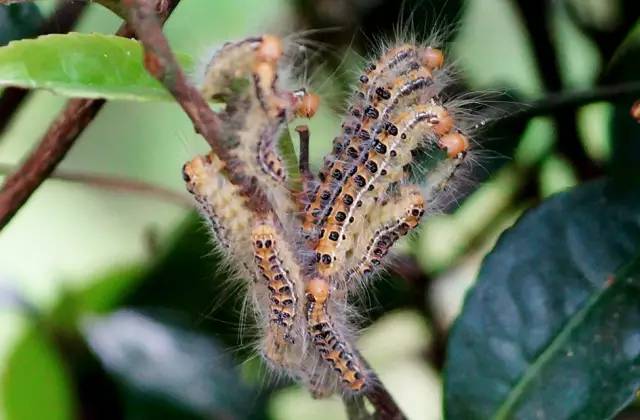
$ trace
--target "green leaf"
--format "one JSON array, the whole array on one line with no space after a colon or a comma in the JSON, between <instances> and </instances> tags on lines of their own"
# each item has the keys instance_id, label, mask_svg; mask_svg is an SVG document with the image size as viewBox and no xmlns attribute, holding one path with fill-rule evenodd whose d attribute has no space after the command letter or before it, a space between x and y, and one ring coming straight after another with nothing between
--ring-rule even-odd
<instances>
[{"instance_id":1,"label":"green leaf","mask_svg":"<svg viewBox=\"0 0 640 420\"><path fill-rule=\"evenodd\" d=\"M616 183L600 181L584 185L571 191L557 195L523 216L515 226L504 234L484 262L476 285L468 295L463 310L451 333L445 370L445 409L448 419L599 419L611 417L628 403L640 386L640 261L622 270L618 269L636 256L640 242L640 195L637 190L619 190Z\"/></svg>"},{"instance_id":2,"label":"green leaf","mask_svg":"<svg viewBox=\"0 0 640 420\"><path fill-rule=\"evenodd\" d=\"M32 3L19 3L21 4L4 5L0 5L0 46L4 46L9 42L13 40L32 36L36 34L44 21L37 6Z\"/></svg>"},{"instance_id":3,"label":"green leaf","mask_svg":"<svg viewBox=\"0 0 640 420\"><path fill-rule=\"evenodd\" d=\"M55 349L38 328L30 327L18 343L8 359L1 386L7 420L34 420L39 419L64 420L73 418L75 402L73 397L71 381L65 369L63 362Z\"/></svg>"},{"instance_id":4,"label":"green leaf","mask_svg":"<svg viewBox=\"0 0 640 420\"><path fill-rule=\"evenodd\" d=\"M137 41L112 35L71 33L60 35L47 35L31 40L14 41L5 47L0 48L0 86L14 86L26 88L45 89L64 96L77 97L144 101L155 100L170 100L171 96L162 85L147 73L143 66L141 45ZM183 55L177 55L178 59L186 70L191 66L191 59Z\"/></svg>"}]
</instances>

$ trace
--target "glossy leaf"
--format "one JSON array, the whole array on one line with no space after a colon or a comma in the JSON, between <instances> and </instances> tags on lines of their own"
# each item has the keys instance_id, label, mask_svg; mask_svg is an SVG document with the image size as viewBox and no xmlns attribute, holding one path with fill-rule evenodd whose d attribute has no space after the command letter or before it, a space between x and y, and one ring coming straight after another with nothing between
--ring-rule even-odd
<instances>
[{"instance_id":1,"label":"glossy leaf","mask_svg":"<svg viewBox=\"0 0 640 420\"><path fill-rule=\"evenodd\" d=\"M445 410L448 419L607 419L623 408L640 387L640 261L620 270L635 257L640 245L640 195L637 190L618 190L615 183L600 181L557 195L528 213L511 229L504 234L484 262L476 285L468 295L463 310L451 334L445 371Z\"/></svg>"},{"instance_id":2,"label":"glossy leaf","mask_svg":"<svg viewBox=\"0 0 640 420\"><path fill-rule=\"evenodd\" d=\"M0 47L13 40L33 36L38 30L43 21L43 19L37 6L32 3L19 3L21 4L0 5Z\"/></svg>"},{"instance_id":3,"label":"glossy leaf","mask_svg":"<svg viewBox=\"0 0 640 420\"><path fill-rule=\"evenodd\" d=\"M14 86L26 88L45 89L64 96L144 101L153 100L170 100L171 97L161 84L150 76L143 67L142 48L137 41L112 35L71 33L62 35L47 35L31 40L15 41L0 49L0 86ZM183 55L178 55L179 60L188 70L191 60Z\"/></svg>"}]
</instances>

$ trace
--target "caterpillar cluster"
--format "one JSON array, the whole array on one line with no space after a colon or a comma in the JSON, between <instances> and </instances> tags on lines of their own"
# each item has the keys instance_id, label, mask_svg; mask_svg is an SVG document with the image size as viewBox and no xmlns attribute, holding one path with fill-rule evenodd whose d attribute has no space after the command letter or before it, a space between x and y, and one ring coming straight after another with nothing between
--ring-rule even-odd
<instances>
[{"instance_id":1,"label":"caterpillar cluster","mask_svg":"<svg viewBox=\"0 0 640 420\"><path fill-rule=\"evenodd\" d=\"M341 128L317 178L304 181L301 192L291 178L295 178L278 147L278 139L294 117L312 118L319 104L317 96L303 89L291 89L286 76L291 74L296 50L274 35L264 35L226 44L212 55L199 76L201 94L207 99L223 99L226 105L221 114L224 143L234 161L225 163L212 153L192 159L182 168L185 182L234 274L234 281L244 284L262 334L258 349L274 372L286 374L307 387L314 396L323 397L338 391L348 394L362 393L374 386L377 380L357 351L349 325L349 299L381 267L396 240L416 229L425 213L437 209L442 196L454 185L471 152L470 128L464 125L466 112L441 94L450 78L441 49L416 43L397 43L384 47L382 53L365 67L360 76ZM417 182L410 174L418 155L426 155L439 160L428 172L428 182ZM260 197L269 201L269 207L252 205L258 198L230 181L229 170L239 174L263 193Z\"/></svg>"}]
</instances>

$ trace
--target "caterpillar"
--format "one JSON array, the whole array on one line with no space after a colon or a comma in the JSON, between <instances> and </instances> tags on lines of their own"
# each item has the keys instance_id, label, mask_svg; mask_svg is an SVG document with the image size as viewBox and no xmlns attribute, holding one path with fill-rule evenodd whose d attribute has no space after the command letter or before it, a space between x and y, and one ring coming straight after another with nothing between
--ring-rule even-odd
<instances>
[{"instance_id":1,"label":"caterpillar","mask_svg":"<svg viewBox=\"0 0 640 420\"><path fill-rule=\"evenodd\" d=\"M254 251L254 258L259 271L269 290L270 304L269 311L270 315L269 322L277 331L278 338L291 343L295 343L296 338L293 330L298 312L297 308L299 295L296 289L301 283L299 269L273 223L268 219L258 221L252 232L252 239Z\"/></svg>"},{"instance_id":2,"label":"caterpillar","mask_svg":"<svg viewBox=\"0 0 640 420\"><path fill-rule=\"evenodd\" d=\"M215 242L238 274L245 279L254 279L254 271L250 268L252 257L247 253L252 223L253 215L246 207L246 197L241 196L239 188L231 183L224 175L224 165L213 152L203 156L198 156L185 164L182 170L183 178L187 186L187 190L192 194L201 213L210 226Z\"/></svg>"},{"instance_id":3,"label":"caterpillar","mask_svg":"<svg viewBox=\"0 0 640 420\"><path fill-rule=\"evenodd\" d=\"M318 96L303 89L290 88L291 48L275 35L263 35L224 45L204 68L199 89L206 99L224 98L226 106L221 114L223 133L233 162L223 162L212 154L189 161L183 169L184 178L221 248L249 280L248 294L252 296L262 338L258 344L259 352L274 372L287 375L306 387L314 396L325 397L338 390L348 395L367 393L377 379L357 350L349 326L350 297L368 284L366 280L381 266L396 241L418 227L424 215L433 212L456 187L474 146L461 104L442 94L450 78L442 49L407 41L388 45L362 71L330 153L325 158L316 181L308 171L307 157L301 157L305 188L294 192L290 175L278 148L278 138L295 117L312 118L319 106ZM270 201L263 215L248 209L248 203L256 198L226 179L226 171L238 171ZM441 159L429 169L425 179L408 176L419 152ZM238 86L238 78L248 82Z\"/></svg>"},{"instance_id":4,"label":"caterpillar","mask_svg":"<svg viewBox=\"0 0 640 420\"><path fill-rule=\"evenodd\" d=\"M345 288L355 288L360 286L358 279L365 279L381 266L383 259L398 239L417 227L425 211L425 200L419 188L415 186L404 186L399 192L397 201L390 201L384 204L374 215L370 221L371 225L377 227L366 243L366 250L355 254L362 256L353 268L349 269L345 279Z\"/></svg>"},{"instance_id":5,"label":"caterpillar","mask_svg":"<svg viewBox=\"0 0 640 420\"><path fill-rule=\"evenodd\" d=\"M398 107L401 100L406 100L413 94L434 85L432 72L442 68L444 57L440 50L430 47L422 48L409 44L404 44L385 52L376 63L369 64L359 79L361 85L354 94L347 118L342 125L341 134L334 139L333 152L325 160L325 164L319 176L322 183L318 188L312 202L307 208L307 214L303 227L308 236L324 217L331 201L340 187L340 181L344 176L349 161L357 158L368 149L363 142L371 138L371 126L375 124L374 135L380 130L381 125L374 120L384 121L393 110ZM435 87L429 92L424 92L425 97L433 97L437 92Z\"/></svg>"},{"instance_id":6,"label":"caterpillar","mask_svg":"<svg viewBox=\"0 0 640 420\"><path fill-rule=\"evenodd\" d=\"M367 212L379 193L375 189L384 191L389 184L402 179L404 166L410 163L412 159L411 151L418 147L423 140L448 134L453 129L453 122L450 116L442 106L434 104L416 106L412 111L400 115L397 121L388 121L383 132L373 140L371 151L364 162L359 163L338 194L320 234L320 239L316 249L316 257L319 272L324 275L333 275L340 266L335 262L350 249L350 239L347 238L346 232L352 222L361 223L363 219L357 216Z\"/></svg>"},{"instance_id":7,"label":"caterpillar","mask_svg":"<svg viewBox=\"0 0 640 420\"><path fill-rule=\"evenodd\" d=\"M308 331L314 345L321 356L334 370L339 376L343 385L351 392L361 392L367 384L367 371L359 356L338 330L328 310L331 291L329 283L326 279L318 277L310 280L306 287L306 310L308 325Z\"/></svg>"}]
</instances>

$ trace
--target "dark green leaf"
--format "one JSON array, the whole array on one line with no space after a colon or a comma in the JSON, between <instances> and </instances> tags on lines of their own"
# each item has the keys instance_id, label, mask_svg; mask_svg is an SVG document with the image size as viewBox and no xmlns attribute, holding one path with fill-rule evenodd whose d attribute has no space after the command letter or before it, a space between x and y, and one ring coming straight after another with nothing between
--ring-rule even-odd
<instances>
[{"instance_id":1,"label":"dark green leaf","mask_svg":"<svg viewBox=\"0 0 640 420\"><path fill-rule=\"evenodd\" d=\"M242 293L237 293L239 284L228 281L228 272L221 263L219 256L215 253L205 223L193 213L177 231L169 246L158 258L141 280L138 287L125 300L125 305L142 308L151 306L166 308L191 318L193 323L201 330L215 333L217 338L229 346L240 346L238 328L242 323L240 317L244 297ZM239 363L252 353L246 352L237 352Z\"/></svg>"},{"instance_id":2,"label":"dark green leaf","mask_svg":"<svg viewBox=\"0 0 640 420\"><path fill-rule=\"evenodd\" d=\"M8 5L0 5L0 46L6 45L10 41L35 35L42 24L43 19L37 6L29 1L24 3Z\"/></svg>"},{"instance_id":3,"label":"dark green leaf","mask_svg":"<svg viewBox=\"0 0 640 420\"><path fill-rule=\"evenodd\" d=\"M615 183L600 181L557 195L526 215L511 229L506 232L484 262L476 285L467 297L463 310L451 334L445 371L445 411L449 419L607 419L626 405L640 385L640 262L616 272L636 255L640 241L640 194L638 190L618 190Z\"/></svg>"}]
</instances>

